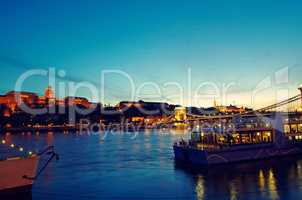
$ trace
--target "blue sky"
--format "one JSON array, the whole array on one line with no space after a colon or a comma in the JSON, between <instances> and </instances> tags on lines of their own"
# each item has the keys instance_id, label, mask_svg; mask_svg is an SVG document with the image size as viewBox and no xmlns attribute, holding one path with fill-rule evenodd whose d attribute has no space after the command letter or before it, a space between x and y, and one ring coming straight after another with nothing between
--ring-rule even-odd
<instances>
[{"instance_id":1,"label":"blue sky","mask_svg":"<svg viewBox=\"0 0 302 200\"><path fill-rule=\"evenodd\" d=\"M280 1L276 0L230 1L209 0L183 1L130 1L124 0L116 1L88 0L64 1L54 0L50 1L30 0L1 0L0 5L0 71L1 85L0 89L2 93L12 89L19 76L28 69L47 69L51 66L65 71L67 80L88 81L98 85L100 81L100 71L107 69L121 69L132 77L137 87L147 81L157 83L163 91L163 96L177 94L177 90L172 88L164 88L163 84L169 81L178 82L185 88L185 94L189 92L187 77L188 67L192 72L192 91L201 83L207 81L220 85L234 82L235 86L230 90L231 96L226 103L231 103L247 105L251 104L249 94L257 85L260 81L268 77L274 77L275 72L285 67L289 67L289 79L288 84L281 86L290 88L290 93L296 93L295 87L301 82L302 38L302 2L297 0ZM129 98L129 81L123 77L111 76L106 80L107 90L105 102L114 103L120 100ZM48 82L42 78L32 78L26 82L24 89L42 94ZM153 92L151 88L145 88L146 101ZM213 100L207 100L198 102L198 106L207 105ZM274 100L261 99L258 104L264 104ZM89 94L83 90L77 94L85 96ZM176 103L180 100L174 99L172 103ZM163 100L158 97L151 100Z\"/></svg>"}]
</instances>

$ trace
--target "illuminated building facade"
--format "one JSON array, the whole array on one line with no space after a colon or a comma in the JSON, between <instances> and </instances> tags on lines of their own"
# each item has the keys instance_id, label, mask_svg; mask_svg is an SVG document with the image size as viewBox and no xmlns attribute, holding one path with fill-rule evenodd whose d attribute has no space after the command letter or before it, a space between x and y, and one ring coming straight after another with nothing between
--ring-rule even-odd
<instances>
[{"instance_id":1,"label":"illuminated building facade","mask_svg":"<svg viewBox=\"0 0 302 200\"><path fill-rule=\"evenodd\" d=\"M45 89L44 96L46 100L46 103L51 104L55 104L56 102L56 101L55 97L54 92L51 86L49 86Z\"/></svg>"},{"instance_id":2,"label":"illuminated building facade","mask_svg":"<svg viewBox=\"0 0 302 200\"><path fill-rule=\"evenodd\" d=\"M227 106L216 106L215 108L219 110L219 112L224 113L242 113L246 111L247 110L243 107L239 107L231 105Z\"/></svg>"},{"instance_id":3,"label":"illuminated building facade","mask_svg":"<svg viewBox=\"0 0 302 200\"><path fill-rule=\"evenodd\" d=\"M214 98L214 108L215 108L221 113L242 113L247 111L249 109L242 107L238 107L233 105L225 106L218 106L216 101Z\"/></svg>"},{"instance_id":4,"label":"illuminated building facade","mask_svg":"<svg viewBox=\"0 0 302 200\"><path fill-rule=\"evenodd\" d=\"M87 108L91 106L91 103L88 101L89 100L83 97L66 97L64 100L66 106L80 105L85 107Z\"/></svg>"},{"instance_id":5,"label":"illuminated building facade","mask_svg":"<svg viewBox=\"0 0 302 200\"><path fill-rule=\"evenodd\" d=\"M21 103L22 105L23 103L29 106L32 106L36 104L38 100L38 95L34 93L30 92L21 92L11 91L1 96L0 99L0 104L6 105L13 113Z\"/></svg>"}]
</instances>

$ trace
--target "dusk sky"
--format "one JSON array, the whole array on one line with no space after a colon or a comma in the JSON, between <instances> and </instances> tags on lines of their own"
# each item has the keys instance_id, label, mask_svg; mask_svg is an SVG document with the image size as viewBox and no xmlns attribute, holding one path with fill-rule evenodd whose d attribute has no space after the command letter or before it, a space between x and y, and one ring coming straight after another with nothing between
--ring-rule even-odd
<instances>
[{"instance_id":1,"label":"dusk sky","mask_svg":"<svg viewBox=\"0 0 302 200\"><path fill-rule=\"evenodd\" d=\"M206 0L186 1L141 1L112 0L104 1L99 0L73 1L9 0L0 2L0 62L1 94L14 89L15 82L21 74L30 69L47 69L51 67L66 71L66 80L77 81L88 81L99 87L101 70L122 70L132 77L137 88L144 82L153 82L159 85L163 92L162 97L151 97L155 89L145 87L142 99L156 101L166 101L188 105L206 106L211 105L211 98L191 103L169 97L178 94L177 88L166 88L162 85L167 82L177 82L183 86L185 93L189 93L187 72L190 67L192 74L192 93L198 85L207 81L217 85L228 84L234 82L234 86L230 90L226 103L233 103L238 105L259 106L269 104L275 100L274 96L276 88L289 88L292 95L298 93L297 87L302 81L302 2L298 0L280 1L276 0L230 1ZM129 100L129 81L120 76L108 76L106 83L106 102L114 104L120 100ZM42 94L48 82L45 78L34 77L26 82L24 90L36 92ZM256 104L251 102L251 93L261 81L267 78L272 78L272 88L259 94L259 99ZM287 66L289 74L287 83L281 81L281 85L276 83L276 72L284 70ZM88 92L80 91L78 95L86 96ZM211 93L210 89L204 88L204 93ZM223 101L218 96L217 101Z\"/></svg>"}]
</instances>

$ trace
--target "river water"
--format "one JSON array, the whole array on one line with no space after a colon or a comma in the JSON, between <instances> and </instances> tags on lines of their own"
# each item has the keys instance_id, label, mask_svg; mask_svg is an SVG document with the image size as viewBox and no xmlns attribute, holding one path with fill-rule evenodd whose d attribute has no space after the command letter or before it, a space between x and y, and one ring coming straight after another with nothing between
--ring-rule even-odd
<instances>
[{"instance_id":1,"label":"river water","mask_svg":"<svg viewBox=\"0 0 302 200\"><path fill-rule=\"evenodd\" d=\"M35 183L32 191L32 195L29 199L36 200L73 199L71 200L94 199L201 199L302 199L302 159L298 157L225 166L213 167L206 169L194 170L176 166L174 162L172 145L175 140L188 137L186 133L179 131L170 132L147 132L131 133L109 133L105 136L104 134L82 135L75 133L56 133L13 135L4 136L6 140L12 141L28 150L37 150L49 145L54 145L60 156L60 160L51 163Z\"/></svg>"}]
</instances>

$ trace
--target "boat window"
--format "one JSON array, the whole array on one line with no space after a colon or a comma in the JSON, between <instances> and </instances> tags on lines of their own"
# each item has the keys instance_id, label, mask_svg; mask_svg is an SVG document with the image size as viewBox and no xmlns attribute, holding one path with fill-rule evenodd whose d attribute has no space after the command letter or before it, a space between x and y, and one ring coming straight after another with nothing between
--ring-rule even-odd
<instances>
[{"instance_id":1,"label":"boat window","mask_svg":"<svg viewBox=\"0 0 302 200\"><path fill-rule=\"evenodd\" d=\"M233 143L236 144L240 144L241 142L240 138L240 134L236 133L232 135L233 139Z\"/></svg>"},{"instance_id":2,"label":"boat window","mask_svg":"<svg viewBox=\"0 0 302 200\"><path fill-rule=\"evenodd\" d=\"M296 132L297 134L297 125L296 124L292 124L291 127L291 133L295 134Z\"/></svg>"},{"instance_id":3,"label":"boat window","mask_svg":"<svg viewBox=\"0 0 302 200\"><path fill-rule=\"evenodd\" d=\"M270 131L267 131L263 132L262 136L263 140L263 142L272 142L272 135Z\"/></svg>"},{"instance_id":4,"label":"boat window","mask_svg":"<svg viewBox=\"0 0 302 200\"><path fill-rule=\"evenodd\" d=\"M196 134L192 134L192 142L196 144L197 147L208 148L211 146L213 146L217 145L217 147L224 146L239 145L250 144L271 143L273 140L273 136L272 131L266 131L260 130L262 131L241 132L235 132L231 134L202 134L204 133Z\"/></svg>"},{"instance_id":5,"label":"boat window","mask_svg":"<svg viewBox=\"0 0 302 200\"><path fill-rule=\"evenodd\" d=\"M252 143L251 135L249 134L242 134L241 136L241 140L243 144L247 144Z\"/></svg>"},{"instance_id":6,"label":"boat window","mask_svg":"<svg viewBox=\"0 0 302 200\"><path fill-rule=\"evenodd\" d=\"M290 132L290 127L287 123L285 126L284 124L284 132L285 134L289 134Z\"/></svg>"},{"instance_id":7,"label":"boat window","mask_svg":"<svg viewBox=\"0 0 302 200\"><path fill-rule=\"evenodd\" d=\"M302 133L302 124L299 124L298 127L298 132L301 133Z\"/></svg>"},{"instance_id":8,"label":"boat window","mask_svg":"<svg viewBox=\"0 0 302 200\"><path fill-rule=\"evenodd\" d=\"M257 132L254 134L252 134L252 139L253 143L261 143L263 141L262 138L262 132Z\"/></svg>"},{"instance_id":9,"label":"boat window","mask_svg":"<svg viewBox=\"0 0 302 200\"><path fill-rule=\"evenodd\" d=\"M253 127L252 124L246 124L246 128L252 128Z\"/></svg>"},{"instance_id":10,"label":"boat window","mask_svg":"<svg viewBox=\"0 0 302 200\"><path fill-rule=\"evenodd\" d=\"M220 143L224 143L225 142L225 138L222 136L221 135L218 139L219 144Z\"/></svg>"}]
</instances>

